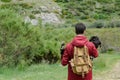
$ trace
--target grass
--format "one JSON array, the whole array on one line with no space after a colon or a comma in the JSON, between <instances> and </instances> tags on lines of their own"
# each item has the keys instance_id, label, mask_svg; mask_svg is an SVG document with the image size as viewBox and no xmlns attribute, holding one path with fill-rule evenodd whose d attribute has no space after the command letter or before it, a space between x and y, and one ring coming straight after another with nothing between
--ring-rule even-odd
<instances>
[{"instance_id":1,"label":"grass","mask_svg":"<svg viewBox=\"0 0 120 80\"><path fill-rule=\"evenodd\" d=\"M27 68L24 69L26 70L12 69L0 69L0 80L65 80L67 75L67 70L65 66L64 68L59 64L54 64L50 65L46 64L40 64L38 65L33 65Z\"/></svg>"},{"instance_id":2,"label":"grass","mask_svg":"<svg viewBox=\"0 0 120 80\"><path fill-rule=\"evenodd\" d=\"M113 54L116 52L111 52L113 53L109 52L106 54L100 54L99 57L94 60L93 65L94 63L93 69L94 75L98 75L97 76L101 74L105 74L105 73L113 68L114 68L115 64L119 61L120 61L120 54Z\"/></svg>"},{"instance_id":3,"label":"grass","mask_svg":"<svg viewBox=\"0 0 120 80\"><path fill-rule=\"evenodd\" d=\"M61 64L59 63L49 65L44 63L45 64L41 63L43 64L33 65L29 67L26 67L22 69L23 68L0 68L0 80L66 80L67 78L67 66L65 67L61 66ZM115 62L116 64L119 59L120 61L120 54L100 54L98 58L94 59L94 67L93 71L94 75L95 76L99 74L101 74L106 71L110 70L112 67L113 66L115 65Z\"/></svg>"}]
</instances>

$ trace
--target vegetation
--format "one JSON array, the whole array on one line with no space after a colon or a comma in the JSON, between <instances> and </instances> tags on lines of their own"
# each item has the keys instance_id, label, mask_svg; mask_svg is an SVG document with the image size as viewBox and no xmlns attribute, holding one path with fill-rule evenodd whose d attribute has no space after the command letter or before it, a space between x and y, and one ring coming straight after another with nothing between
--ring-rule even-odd
<instances>
[{"instance_id":1,"label":"vegetation","mask_svg":"<svg viewBox=\"0 0 120 80\"><path fill-rule=\"evenodd\" d=\"M36 54L39 53L39 50L42 46L40 42L42 42L42 40L38 37L35 36L40 36L42 35L38 34L38 30L40 30L39 27L34 28L33 26L29 26L29 24L24 24L23 20L20 15L16 14L17 13L13 10L5 9L1 9L0 14L0 18L3 18L0 21L1 22L0 27L1 31L0 36L0 51L2 59L1 61L0 61L2 65L8 65L6 66L17 65L18 63L22 64L26 63L30 63L31 60L34 55L32 54ZM9 14L10 13L12 14Z\"/></svg>"},{"instance_id":2,"label":"vegetation","mask_svg":"<svg viewBox=\"0 0 120 80\"><path fill-rule=\"evenodd\" d=\"M116 23L113 22L113 24L115 24L117 25L111 26L109 25L113 25L111 23L111 21L119 21L120 19L119 14L120 16L120 1L118 0L55 0L62 8L62 13L61 17L65 18L67 21L70 20L71 20L72 23L81 21L82 22L86 22L89 26L92 22L93 24L91 26L95 24L95 25L97 25L98 26L94 26L98 28L102 27L112 27L116 26L119 27ZM104 25L106 26L101 26L101 24L103 25L103 23L100 22L102 21L106 24ZM99 25L100 24L96 24L96 20L99 23L101 23L100 25L100 27L98 27Z\"/></svg>"},{"instance_id":3,"label":"vegetation","mask_svg":"<svg viewBox=\"0 0 120 80\"><path fill-rule=\"evenodd\" d=\"M24 23L22 17L14 10L5 9L1 9L0 12L0 19L1 17L0 23L1 21L0 28L1 31L0 36L0 54L1 58L0 63L2 66L12 66L19 65L21 66L30 65L34 63L39 63L43 61L50 63L54 63L60 60L60 56L59 51L60 45L62 41L69 42L75 36L74 32L74 28L72 27L61 28L57 27L49 27L52 25L44 25L47 27L43 27L41 24L41 23L37 26L36 27L29 24L30 23L26 24ZM119 28L114 28L110 29L104 28L106 29L88 29L86 33L86 36L91 37L89 36L95 35L99 36L102 42L101 52L114 51L119 51L120 45L119 46L120 35L118 34L119 32ZM10 13L12 14L9 14ZM117 43L119 44L116 44Z\"/></svg>"},{"instance_id":4,"label":"vegetation","mask_svg":"<svg viewBox=\"0 0 120 80\"><path fill-rule=\"evenodd\" d=\"M100 54L99 57L94 60L93 65L94 63L94 68L93 68L95 73L101 73L105 71L103 70L107 71L113 68L114 68L114 66L116 63L117 62L120 60L120 55L119 57L120 54L115 52L112 52L112 54L109 52L105 53L107 54Z\"/></svg>"},{"instance_id":5,"label":"vegetation","mask_svg":"<svg viewBox=\"0 0 120 80\"><path fill-rule=\"evenodd\" d=\"M13 68L15 69L11 68L7 69L8 68L0 68L0 79L3 80L14 80L12 79L21 80L40 80L42 77L42 80L66 80L67 78L67 66L65 67L61 66L59 63L50 65L43 63L38 65L33 65L29 67L22 68L18 67L20 68ZM120 60L120 55L116 53L117 54L100 54L98 58L96 59L94 59L94 62L93 73L95 77L97 74L104 74L102 73L112 69L113 68L115 63L118 62L119 58Z\"/></svg>"},{"instance_id":6,"label":"vegetation","mask_svg":"<svg viewBox=\"0 0 120 80\"><path fill-rule=\"evenodd\" d=\"M40 10L36 11L32 10L35 4L35 2L38 3L37 0L36 0L32 3L33 0L29 1L31 0L20 0L18 1L23 1L23 3L12 3L12 0L1 0L0 5L0 80L40 80L41 78L44 80L65 80L67 77L67 67L63 67L59 64L60 62L60 50L59 52L60 46L62 41L66 41L64 42L67 43L72 40L72 39L75 35L74 30L74 24L78 22L82 22L86 24L87 26L87 30L85 34L88 38L88 40L91 36L95 35L99 37L102 43L102 47L98 49L100 53L100 56L96 59L94 59L94 65L93 70L95 75L100 73L101 74L102 72L112 68L113 65L119 60L120 60L120 53L118 53L120 50L120 33L119 35L120 29L120 16L119 18L120 12L120 1L118 0L53 0L55 1L61 6L62 10L62 12L61 17L65 20L65 24L54 25L48 24L42 25L41 20L39 20L39 24L36 26L34 26L29 23L25 23L24 20L24 12L28 12L27 14L31 18L35 18L34 13L40 13ZM43 0L38 0L41 6L41 1ZM58 12L54 10L53 12L59 13ZM36 7L39 6L37 3ZM52 63L56 63L57 64L52 64ZM42 1L46 2L46 0ZM41 64L36 64L39 63ZM56 73L59 72L61 73Z\"/></svg>"},{"instance_id":7,"label":"vegetation","mask_svg":"<svg viewBox=\"0 0 120 80\"><path fill-rule=\"evenodd\" d=\"M3 2L10 2L12 0L0 0Z\"/></svg>"},{"instance_id":8,"label":"vegetation","mask_svg":"<svg viewBox=\"0 0 120 80\"><path fill-rule=\"evenodd\" d=\"M72 0L68 1L69 0L56 0L56 2L60 2L59 3L63 8L63 15L67 15L65 16L66 18L69 17L67 18L74 17L74 18L79 17L81 19L86 19L91 18L96 20L101 19L107 19L115 16L113 16L113 15L115 12L117 17L119 14L119 9L120 9L119 7L120 1L116 0L96 0L92 1L88 0L75 0L77 1Z\"/></svg>"}]
</instances>

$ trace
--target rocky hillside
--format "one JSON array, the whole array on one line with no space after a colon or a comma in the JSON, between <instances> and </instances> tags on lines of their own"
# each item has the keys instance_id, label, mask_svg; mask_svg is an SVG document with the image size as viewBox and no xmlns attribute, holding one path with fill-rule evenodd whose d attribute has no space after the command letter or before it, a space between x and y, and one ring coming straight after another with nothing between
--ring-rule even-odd
<instances>
[{"instance_id":1,"label":"rocky hillside","mask_svg":"<svg viewBox=\"0 0 120 80\"><path fill-rule=\"evenodd\" d=\"M120 0L74 0L76 1L72 0L1 0L0 4L2 8L9 7L11 7L17 11L21 15L23 15L25 23L33 23L31 24L35 25L39 24L39 21L42 21L43 24L49 23L56 24L60 23L65 22L65 26L71 26L71 22L73 24L78 22L82 22L88 25L88 27L95 27L99 28L104 27L120 27L120 7ZM8 2L3 2L6 1Z\"/></svg>"},{"instance_id":2,"label":"rocky hillside","mask_svg":"<svg viewBox=\"0 0 120 80\"><path fill-rule=\"evenodd\" d=\"M11 2L4 2L5 1L9 1L7 0L2 0L0 1L4 1L2 2L0 2L1 7L3 8L7 7L11 7L18 11L18 13L19 13L24 16L25 23L33 23L31 24L36 25L39 23L39 19L40 21L41 19L43 24L48 23L61 23L62 21L60 17L61 11L60 7L53 1L51 0L10 0L12 1L8 0Z\"/></svg>"}]
</instances>

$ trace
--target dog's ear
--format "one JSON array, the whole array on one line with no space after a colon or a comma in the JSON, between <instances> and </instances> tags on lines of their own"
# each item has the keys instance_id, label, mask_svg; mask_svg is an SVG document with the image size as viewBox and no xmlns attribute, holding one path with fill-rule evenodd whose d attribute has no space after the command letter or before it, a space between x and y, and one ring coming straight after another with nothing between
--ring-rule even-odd
<instances>
[{"instance_id":1,"label":"dog's ear","mask_svg":"<svg viewBox=\"0 0 120 80\"><path fill-rule=\"evenodd\" d=\"M101 42L99 38L100 37L94 36L92 36L89 41L90 41L91 43L92 41L95 46L97 49L100 45L101 48Z\"/></svg>"}]
</instances>

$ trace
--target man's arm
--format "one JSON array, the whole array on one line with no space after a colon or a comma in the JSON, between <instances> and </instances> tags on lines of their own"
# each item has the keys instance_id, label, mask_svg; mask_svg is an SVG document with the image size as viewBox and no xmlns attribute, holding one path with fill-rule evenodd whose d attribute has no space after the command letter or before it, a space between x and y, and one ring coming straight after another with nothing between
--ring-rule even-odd
<instances>
[{"instance_id":1,"label":"man's arm","mask_svg":"<svg viewBox=\"0 0 120 80\"><path fill-rule=\"evenodd\" d=\"M87 45L88 47L90 56L94 57L94 58L98 57L98 53L97 49L93 43L91 42L90 41Z\"/></svg>"},{"instance_id":2,"label":"man's arm","mask_svg":"<svg viewBox=\"0 0 120 80\"><path fill-rule=\"evenodd\" d=\"M62 56L61 57L61 64L64 66L68 64L69 62L69 51L68 47L70 46L67 45Z\"/></svg>"},{"instance_id":3,"label":"man's arm","mask_svg":"<svg viewBox=\"0 0 120 80\"><path fill-rule=\"evenodd\" d=\"M98 57L98 51L96 47L94 45L92 48L92 55L94 58Z\"/></svg>"}]
</instances>

